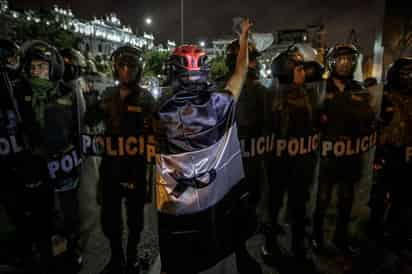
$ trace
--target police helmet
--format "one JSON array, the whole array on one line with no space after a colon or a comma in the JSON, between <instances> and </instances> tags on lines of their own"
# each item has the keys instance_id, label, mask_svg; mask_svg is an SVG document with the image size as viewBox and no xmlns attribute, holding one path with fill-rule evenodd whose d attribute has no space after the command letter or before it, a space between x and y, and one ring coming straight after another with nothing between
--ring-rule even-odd
<instances>
[{"instance_id":1,"label":"police helmet","mask_svg":"<svg viewBox=\"0 0 412 274\"><path fill-rule=\"evenodd\" d=\"M143 55L140 49L130 46L123 46L116 49L112 54L110 58L112 65L113 76L116 80L118 77L118 72L117 67L126 64L134 67L138 72L136 76L136 82L140 82L142 76L144 63L143 60Z\"/></svg>"},{"instance_id":2,"label":"police helmet","mask_svg":"<svg viewBox=\"0 0 412 274\"><path fill-rule=\"evenodd\" d=\"M277 55L272 61L271 68L273 78L278 80L280 84L292 84L294 79L294 72L295 68L299 66L303 66L303 56L299 50L294 44L286 50Z\"/></svg>"},{"instance_id":3,"label":"police helmet","mask_svg":"<svg viewBox=\"0 0 412 274\"><path fill-rule=\"evenodd\" d=\"M18 58L18 53L19 49L18 45L11 41L6 39L0 39L0 64L9 67L17 67L19 59Z\"/></svg>"},{"instance_id":4,"label":"police helmet","mask_svg":"<svg viewBox=\"0 0 412 274\"><path fill-rule=\"evenodd\" d=\"M85 71L87 66L85 58L81 52L72 48L65 48L60 51L60 53L63 57L64 65L65 70L64 68L63 80L67 82L79 78Z\"/></svg>"},{"instance_id":5,"label":"police helmet","mask_svg":"<svg viewBox=\"0 0 412 274\"><path fill-rule=\"evenodd\" d=\"M387 90L394 90L412 92L412 57L401 57L394 62L390 67L387 73Z\"/></svg>"},{"instance_id":6,"label":"police helmet","mask_svg":"<svg viewBox=\"0 0 412 274\"><path fill-rule=\"evenodd\" d=\"M63 59L58 50L44 41L36 40L25 42L21 47L22 65L24 72L28 75L30 75L30 66L32 60L41 60L45 61L49 63L49 77L50 81L58 81L62 79L64 72L64 64Z\"/></svg>"},{"instance_id":7,"label":"police helmet","mask_svg":"<svg viewBox=\"0 0 412 274\"><path fill-rule=\"evenodd\" d=\"M326 60L329 71L335 76L340 77L352 77L356 69L358 64L358 60L360 53L356 46L352 44L338 44L331 48L330 48L326 56ZM335 70L341 56L350 56L351 58L350 62L346 62L347 66L348 66L347 70L347 74L341 75Z\"/></svg>"}]
</instances>

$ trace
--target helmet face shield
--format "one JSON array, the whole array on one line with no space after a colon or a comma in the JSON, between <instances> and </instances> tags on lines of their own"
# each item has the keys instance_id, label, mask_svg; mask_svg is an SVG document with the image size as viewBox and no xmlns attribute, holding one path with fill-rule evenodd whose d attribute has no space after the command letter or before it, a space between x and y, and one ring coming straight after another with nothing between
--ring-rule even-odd
<instances>
[{"instance_id":1,"label":"helmet face shield","mask_svg":"<svg viewBox=\"0 0 412 274\"><path fill-rule=\"evenodd\" d=\"M300 86L304 84L305 82L305 72L303 64L301 62L297 62L297 64L294 69L293 74L293 84L297 85L295 86Z\"/></svg>"},{"instance_id":2,"label":"helmet face shield","mask_svg":"<svg viewBox=\"0 0 412 274\"><path fill-rule=\"evenodd\" d=\"M121 84L128 85L134 85L140 81L143 69L143 60L141 52L136 48L129 46L124 46L119 48L113 52L111 58L113 65L112 69L113 69L114 78L119 80Z\"/></svg>"},{"instance_id":3,"label":"helmet face shield","mask_svg":"<svg viewBox=\"0 0 412 274\"><path fill-rule=\"evenodd\" d=\"M126 66L128 69L136 71L138 70L139 64L137 59L130 57L126 55L123 55L115 60L115 63L116 69L120 69Z\"/></svg>"},{"instance_id":4,"label":"helmet face shield","mask_svg":"<svg viewBox=\"0 0 412 274\"><path fill-rule=\"evenodd\" d=\"M138 74L139 73L139 69L137 65L133 63L125 62L120 62L115 64L118 77L119 80L121 84L130 84L135 82Z\"/></svg>"},{"instance_id":5,"label":"helmet face shield","mask_svg":"<svg viewBox=\"0 0 412 274\"><path fill-rule=\"evenodd\" d=\"M327 56L327 61L329 69L334 76L341 78L349 78L353 77L357 68L360 54L356 47L350 44L344 45L337 45L330 50Z\"/></svg>"},{"instance_id":6,"label":"helmet face shield","mask_svg":"<svg viewBox=\"0 0 412 274\"><path fill-rule=\"evenodd\" d=\"M53 54L50 49L41 45L36 45L35 47L31 48L28 52L28 57L30 61L29 67L30 71L29 75L34 78L38 78L47 80L51 79L49 74L50 70L50 65L52 61L52 54Z\"/></svg>"},{"instance_id":7,"label":"helmet face shield","mask_svg":"<svg viewBox=\"0 0 412 274\"><path fill-rule=\"evenodd\" d=\"M340 55L336 57L334 62L335 64L335 73L340 76L347 77L352 75L353 73L353 67L356 66L357 61L355 57L355 56L347 54L343 55Z\"/></svg>"},{"instance_id":8,"label":"helmet face shield","mask_svg":"<svg viewBox=\"0 0 412 274\"><path fill-rule=\"evenodd\" d=\"M141 56L135 56L137 55L127 52L123 52L125 53L120 53L116 56L114 61L116 65L126 65L130 67L138 67L141 62L140 57Z\"/></svg>"},{"instance_id":9,"label":"helmet face shield","mask_svg":"<svg viewBox=\"0 0 412 274\"><path fill-rule=\"evenodd\" d=\"M43 46L39 45L38 45L28 50L28 53L27 54L29 59L32 60L42 60L49 63L52 61L53 52L49 49Z\"/></svg>"},{"instance_id":10,"label":"helmet face shield","mask_svg":"<svg viewBox=\"0 0 412 274\"><path fill-rule=\"evenodd\" d=\"M39 74L35 70L40 68L39 62L47 62L49 67L47 79L54 82L61 80L64 72L64 63L63 58L56 48L43 41L37 40L32 40L24 43L20 48L20 52L22 63L22 68L25 73L29 77L39 77ZM41 77L45 78L45 73L43 73ZM33 75L32 70L34 73Z\"/></svg>"},{"instance_id":11,"label":"helmet face shield","mask_svg":"<svg viewBox=\"0 0 412 274\"><path fill-rule=\"evenodd\" d=\"M49 80L49 64L47 61L36 59L32 59L30 65L30 77L34 78L38 78L42 79Z\"/></svg>"},{"instance_id":12,"label":"helmet face shield","mask_svg":"<svg viewBox=\"0 0 412 274\"><path fill-rule=\"evenodd\" d=\"M271 65L272 75L273 78L278 80L279 84L290 84L295 83L295 84L299 83L304 82L304 77L305 73L304 68L304 58L297 48L291 47L274 58Z\"/></svg>"}]
</instances>

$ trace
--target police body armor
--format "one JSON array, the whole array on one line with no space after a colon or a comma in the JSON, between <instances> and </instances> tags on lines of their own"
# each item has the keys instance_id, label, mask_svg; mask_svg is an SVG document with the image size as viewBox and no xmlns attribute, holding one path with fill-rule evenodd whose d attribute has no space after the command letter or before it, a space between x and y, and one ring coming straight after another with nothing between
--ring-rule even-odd
<instances>
[{"instance_id":1,"label":"police body armor","mask_svg":"<svg viewBox=\"0 0 412 274\"><path fill-rule=\"evenodd\" d=\"M251 198L255 204L260 200L266 178L265 175L264 161L265 157L269 152L270 147L268 143L270 136L266 129L266 122L269 112L266 101L268 98L268 91L259 81L255 76L248 76L241 93L237 105L237 114L236 119L238 127L238 133L242 151L242 155L245 172L245 177L252 195Z\"/></svg>"},{"instance_id":2,"label":"police body armor","mask_svg":"<svg viewBox=\"0 0 412 274\"><path fill-rule=\"evenodd\" d=\"M10 98L11 94L9 93L8 88L13 88L10 80L8 76L8 72L4 70L1 72L3 76L0 83L0 156L2 175L5 178L16 178L18 173L16 168L20 166L19 161L20 157L27 148L24 144L23 136L20 128L21 124L19 126L18 116L12 102L16 98ZM6 183L2 183L0 187L2 189L18 189L16 180L12 180L13 185Z\"/></svg>"},{"instance_id":3,"label":"police body armor","mask_svg":"<svg viewBox=\"0 0 412 274\"><path fill-rule=\"evenodd\" d=\"M198 90L178 90L165 93L161 101L158 113L161 127L160 152L157 161L157 206L159 213L159 233L161 254L165 254L162 266L167 271L174 271L181 272L182 268L189 273L195 273L209 268L234 251L234 249L250 236L251 232L247 227L248 213L253 215L253 211L243 205L241 197L244 193L240 181L244 177L240 147L237 134L237 128L235 120L235 103L232 96L226 93L217 93L214 87L201 86ZM184 266L176 253L177 244L180 250L190 250L185 256Z\"/></svg>"},{"instance_id":4,"label":"police body armor","mask_svg":"<svg viewBox=\"0 0 412 274\"><path fill-rule=\"evenodd\" d=\"M61 84L54 87L47 96L51 96L48 98L36 98L36 95L26 96L24 100L33 105L33 116L35 117L36 129L32 136L37 142L32 144L35 153L47 160L48 174L48 178L53 184L55 191L66 191L76 188L78 184L81 159L78 147L78 136L79 132L78 123L78 113L76 96L76 92Z\"/></svg>"},{"instance_id":5,"label":"police body armor","mask_svg":"<svg viewBox=\"0 0 412 274\"><path fill-rule=\"evenodd\" d=\"M376 126L377 118L380 110L381 90L377 89L367 90L361 83L351 80L346 86L344 92L339 92L333 83L332 79L329 78L325 103L321 118L322 136L322 141L320 149L322 159L320 173L322 178L329 178L332 180L347 180L355 182L361 179L362 175L366 175L366 173L370 157L369 152L376 144L377 139Z\"/></svg>"},{"instance_id":6,"label":"police body armor","mask_svg":"<svg viewBox=\"0 0 412 274\"><path fill-rule=\"evenodd\" d=\"M139 184L134 186L127 186L132 188L136 187L144 190L146 187L146 162L144 157L138 154L134 155L122 154L121 149L116 143L117 137L142 136L149 134L151 130L150 117L153 110L153 104L150 94L145 90L140 88L135 92L132 93L122 101L120 97L119 87L105 89L105 96L102 100L102 105L104 113L104 119L105 135L109 137L111 136L110 141L114 154L110 156L103 157L100 168L101 172L101 178L110 184L117 183L123 184L128 183ZM106 142L106 149L108 148Z\"/></svg>"}]
</instances>

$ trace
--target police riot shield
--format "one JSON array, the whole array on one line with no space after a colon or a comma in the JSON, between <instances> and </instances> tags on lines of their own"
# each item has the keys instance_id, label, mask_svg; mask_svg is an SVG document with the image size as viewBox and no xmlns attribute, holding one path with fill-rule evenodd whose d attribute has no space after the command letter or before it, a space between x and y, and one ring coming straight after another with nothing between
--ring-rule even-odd
<instances>
[{"instance_id":1,"label":"police riot shield","mask_svg":"<svg viewBox=\"0 0 412 274\"><path fill-rule=\"evenodd\" d=\"M116 82L111 78L106 76L101 73L97 72L91 72L82 76L84 83L83 96L85 100L87 109L91 109L95 108L105 95L105 91L110 87L116 86ZM104 123L96 123L98 124L88 125L87 128L87 132L83 133L103 134L104 130Z\"/></svg>"},{"instance_id":2,"label":"police riot shield","mask_svg":"<svg viewBox=\"0 0 412 274\"><path fill-rule=\"evenodd\" d=\"M82 155L82 162L79 181L78 199L79 203L80 236L79 243L81 250L85 249L91 234L95 227L95 223L99 221L99 215L96 210L98 206L96 198L98 194L96 192L99 179L99 169L101 161L100 157L86 155ZM79 140L78 141L78 147L79 151L82 151L82 134L94 134L102 131L102 127L86 125L85 118L87 110L97 103L98 92L93 91L94 85L87 82L89 80L86 75L85 77L81 77L72 82L73 94L76 104L76 113L77 127ZM90 97L95 96L95 98Z\"/></svg>"},{"instance_id":3,"label":"police riot shield","mask_svg":"<svg viewBox=\"0 0 412 274\"><path fill-rule=\"evenodd\" d=\"M378 136L377 129L383 90L381 85L374 85L366 88L356 82L352 82L347 87L347 91L339 93L327 93L321 119L321 141L320 150L321 160L319 174L319 181L318 210L315 215L319 217L318 222L314 224L319 228L322 217L329 206L331 192L336 186L338 198L338 208L339 212L337 222L338 227L335 237L345 237L347 226L351 214L355 217L351 225L359 232L359 224L366 216L361 214L368 210L368 204L372 181L372 167Z\"/></svg>"},{"instance_id":4,"label":"police riot shield","mask_svg":"<svg viewBox=\"0 0 412 274\"><path fill-rule=\"evenodd\" d=\"M319 137L320 137L320 127L321 111L324 107L324 104L326 96L326 81L322 77L314 78L314 81L306 83L305 85L308 93L308 97L310 101L310 105L312 108L313 114L316 120L314 126ZM314 162L315 160L314 174L313 172L315 178L312 185L309 190L310 198L306 205L306 219L312 222L313 215L315 210L318 190L318 182L317 178L319 177L320 157L319 150L319 146Z\"/></svg>"},{"instance_id":5,"label":"police riot shield","mask_svg":"<svg viewBox=\"0 0 412 274\"><path fill-rule=\"evenodd\" d=\"M96 91L98 94L100 96L106 88L110 87L115 85L115 81L112 78L108 77L101 73L97 72L92 72L83 76L84 80L85 80L87 85L87 89L86 92L91 91Z\"/></svg>"},{"instance_id":6,"label":"police riot shield","mask_svg":"<svg viewBox=\"0 0 412 274\"><path fill-rule=\"evenodd\" d=\"M237 104L237 118L238 132L242 148L242 157L245 159L249 159L252 161L261 157L268 152L268 148L266 144L266 140L265 117L268 111L265 99L268 95L268 90L257 81L247 81L244 86Z\"/></svg>"},{"instance_id":7,"label":"police riot shield","mask_svg":"<svg viewBox=\"0 0 412 274\"><path fill-rule=\"evenodd\" d=\"M269 106L270 91L265 87L261 83L258 79L247 79L245 83L237 104L237 117L238 135L241 147L243 164L245 175L245 181L247 182L250 192L250 203L257 207L258 218L262 220L267 219L269 214L267 207L267 178L265 170L265 161L270 151L270 142L271 134L267 127L267 121L270 114L270 104Z\"/></svg>"},{"instance_id":8,"label":"police riot shield","mask_svg":"<svg viewBox=\"0 0 412 274\"><path fill-rule=\"evenodd\" d=\"M160 86L160 82L159 78L152 76L150 77L144 77L141 82L142 87L148 90L151 95L156 99L158 99L161 95L162 91L162 87Z\"/></svg>"},{"instance_id":9,"label":"police riot shield","mask_svg":"<svg viewBox=\"0 0 412 274\"><path fill-rule=\"evenodd\" d=\"M307 83L300 89L292 86L286 87L280 85L272 90L272 115L269 127L272 133L270 147L273 148L268 165L268 181L270 192L269 203L273 218L272 222L280 224L287 222L287 219L292 219L292 222L300 222L303 218L311 216L314 206L316 187L316 176L319 157L318 151L320 139L318 121L324 93L324 83L320 81ZM285 201L286 191L289 198ZM300 223L303 230L305 225ZM303 210L294 210L299 208Z\"/></svg>"},{"instance_id":10,"label":"police riot shield","mask_svg":"<svg viewBox=\"0 0 412 274\"><path fill-rule=\"evenodd\" d=\"M2 55L0 61L0 128L1 144L0 155L4 156L19 152L22 150L23 142L22 136L18 137L17 134L18 125L21 125L22 119L18 104L16 99L13 85L10 78L9 74L12 70L5 56Z\"/></svg>"},{"instance_id":11,"label":"police riot shield","mask_svg":"<svg viewBox=\"0 0 412 274\"><path fill-rule=\"evenodd\" d=\"M373 178L374 172L373 168L377 146L379 145L379 123L381 119L383 92L384 87L383 83L376 83L366 87L367 93L368 98L369 96L369 105L371 109L375 116L372 128L372 133L376 133L376 138L375 145L371 147L369 151L365 154L365 158L364 158L366 170L362 173L363 177L360 181L360 183L357 189L355 187L355 193L354 208L360 210L357 212L364 212L369 209L370 195L373 183ZM365 216L363 216L354 220L354 227L360 227L360 223Z\"/></svg>"},{"instance_id":12,"label":"police riot shield","mask_svg":"<svg viewBox=\"0 0 412 274\"><path fill-rule=\"evenodd\" d=\"M83 90L86 103L87 106L92 106L96 104L99 99L103 96L103 92L109 87L113 86L116 84L114 80L100 73L96 72L91 72L82 76L84 80L85 86Z\"/></svg>"},{"instance_id":13,"label":"police riot shield","mask_svg":"<svg viewBox=\"0 0 412 274\"><path fill-rule=\"evenodd\" d=\"M7 71L3 64L0 64L0 141L0 159L2 167L6 172L11 171L17 155L22 152L27 148L24 136L21 130L21 124L22 120L16 99L14 96L14 90ZM11 175L4 175L5 177L10 178ZM0 189L5 185L0 184Z\"/></svg>"},{"instance_id":14,"label":"police riot shield","mask_svg":"<svg viewBox=\"0 0 412 274\"><path fill-rule=\"evenodd\" d=\"M313 216L313 212L315 207L318 186L317 181L319 169L319 154L320 132L320 115L323 108L326 96L326 90L325 69L321 62L321 58L317 50L306 44L296 44L299 51L303 56L303 66L305 73L305 82L303 90L305 95L305 99L302 105L307 106L299 111L306 109L307 115L303 115L300 119L301 125L293 127L309 128L313 129L304 133L308 146L306 154L297 154L295 160L287 160L293 164L297 163L306 167L300 171L307 176L301 176L302 182L306 182L304 188L302 188L302 195L308 195L309 197L302 196L301 199L305 200L306 210L306 219L311 220ZM286 138L292 142L294 135L296 135L296 131L292 134L290 128ZM287 104L294 105L299 104L288 98ZM291 117L295 116L292 109ZM286 123L282 128L289 127ZM287 94L282 95L287 97Z\"/></svg>"}]
</instances>

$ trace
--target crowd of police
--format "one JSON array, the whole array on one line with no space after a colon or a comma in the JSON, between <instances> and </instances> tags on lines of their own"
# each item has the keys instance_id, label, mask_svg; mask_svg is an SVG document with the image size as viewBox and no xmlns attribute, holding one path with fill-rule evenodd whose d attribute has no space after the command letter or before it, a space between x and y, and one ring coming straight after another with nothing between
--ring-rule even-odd
<instances>
[{"instance_id":1,"label":"crowd of police","mask_svg":"<svg viewBox=\"0 0 412 274\"><path fill-rule=\"evenodd\" d=\"M180 45L171 54L166 64L168 75L167 84L158 100L139 85L144 67L142 51L130 46L121 46L111 55L113 78L120 83L99 92L84 80L94 72L88 69L84 56L74 48L58 49L42 41L29 41L19 46L8 40L0 40L0 98L0 165L1 171L0 202L16 229L17 236L11 252L14 264L28 273L79 273L83 263L80 228L79 195L80 180L83 163L91 156L85 152L93 146L105 150L98 167L100 176L96 198L100 206L102 231L110 243L111 259L101 273L140 273L138 246L144 221L144 205L150 198L151 184L155 181L160 253L163 273L203 274L235 253L237 273L258 274L264 272L246 248L246 241L256 233L265 235L261 255L266 264L274 266L280 273L319 273L314 257L326 255L354 258L361 255L366 242L374 241L376 247L390 250L399 255L412 250L412 205L410 197L410 165L412 154L412 57L399 57L387 71L383 93L374 79L356 79L360 52L353 44L337 44L327 52L325 64L321 63L317 52L306 45L294 44L274 58L271 65L272 83L269 88L260 83L259 51L249 39L250 21L244 20L238 27L239 38L228 45L226 60L229 73L216 81L210 81L206 52L195 45ZM354 241L350 228L356 194L365 183L363 177L373 174L373 185L370 191L368 222L364 242ZM337 216L332 242L328 240L325 224L335 188ZM145 158L146 144L156 145L156 162ZM128 227L127 245L123 248L123 217ZM97 131L101 139L92 144L90 134ZM126 217L122 215L122 200L125 200ZM114 149L112 140L117 140L118 150Z\"/></svg>"}]
</instances>

